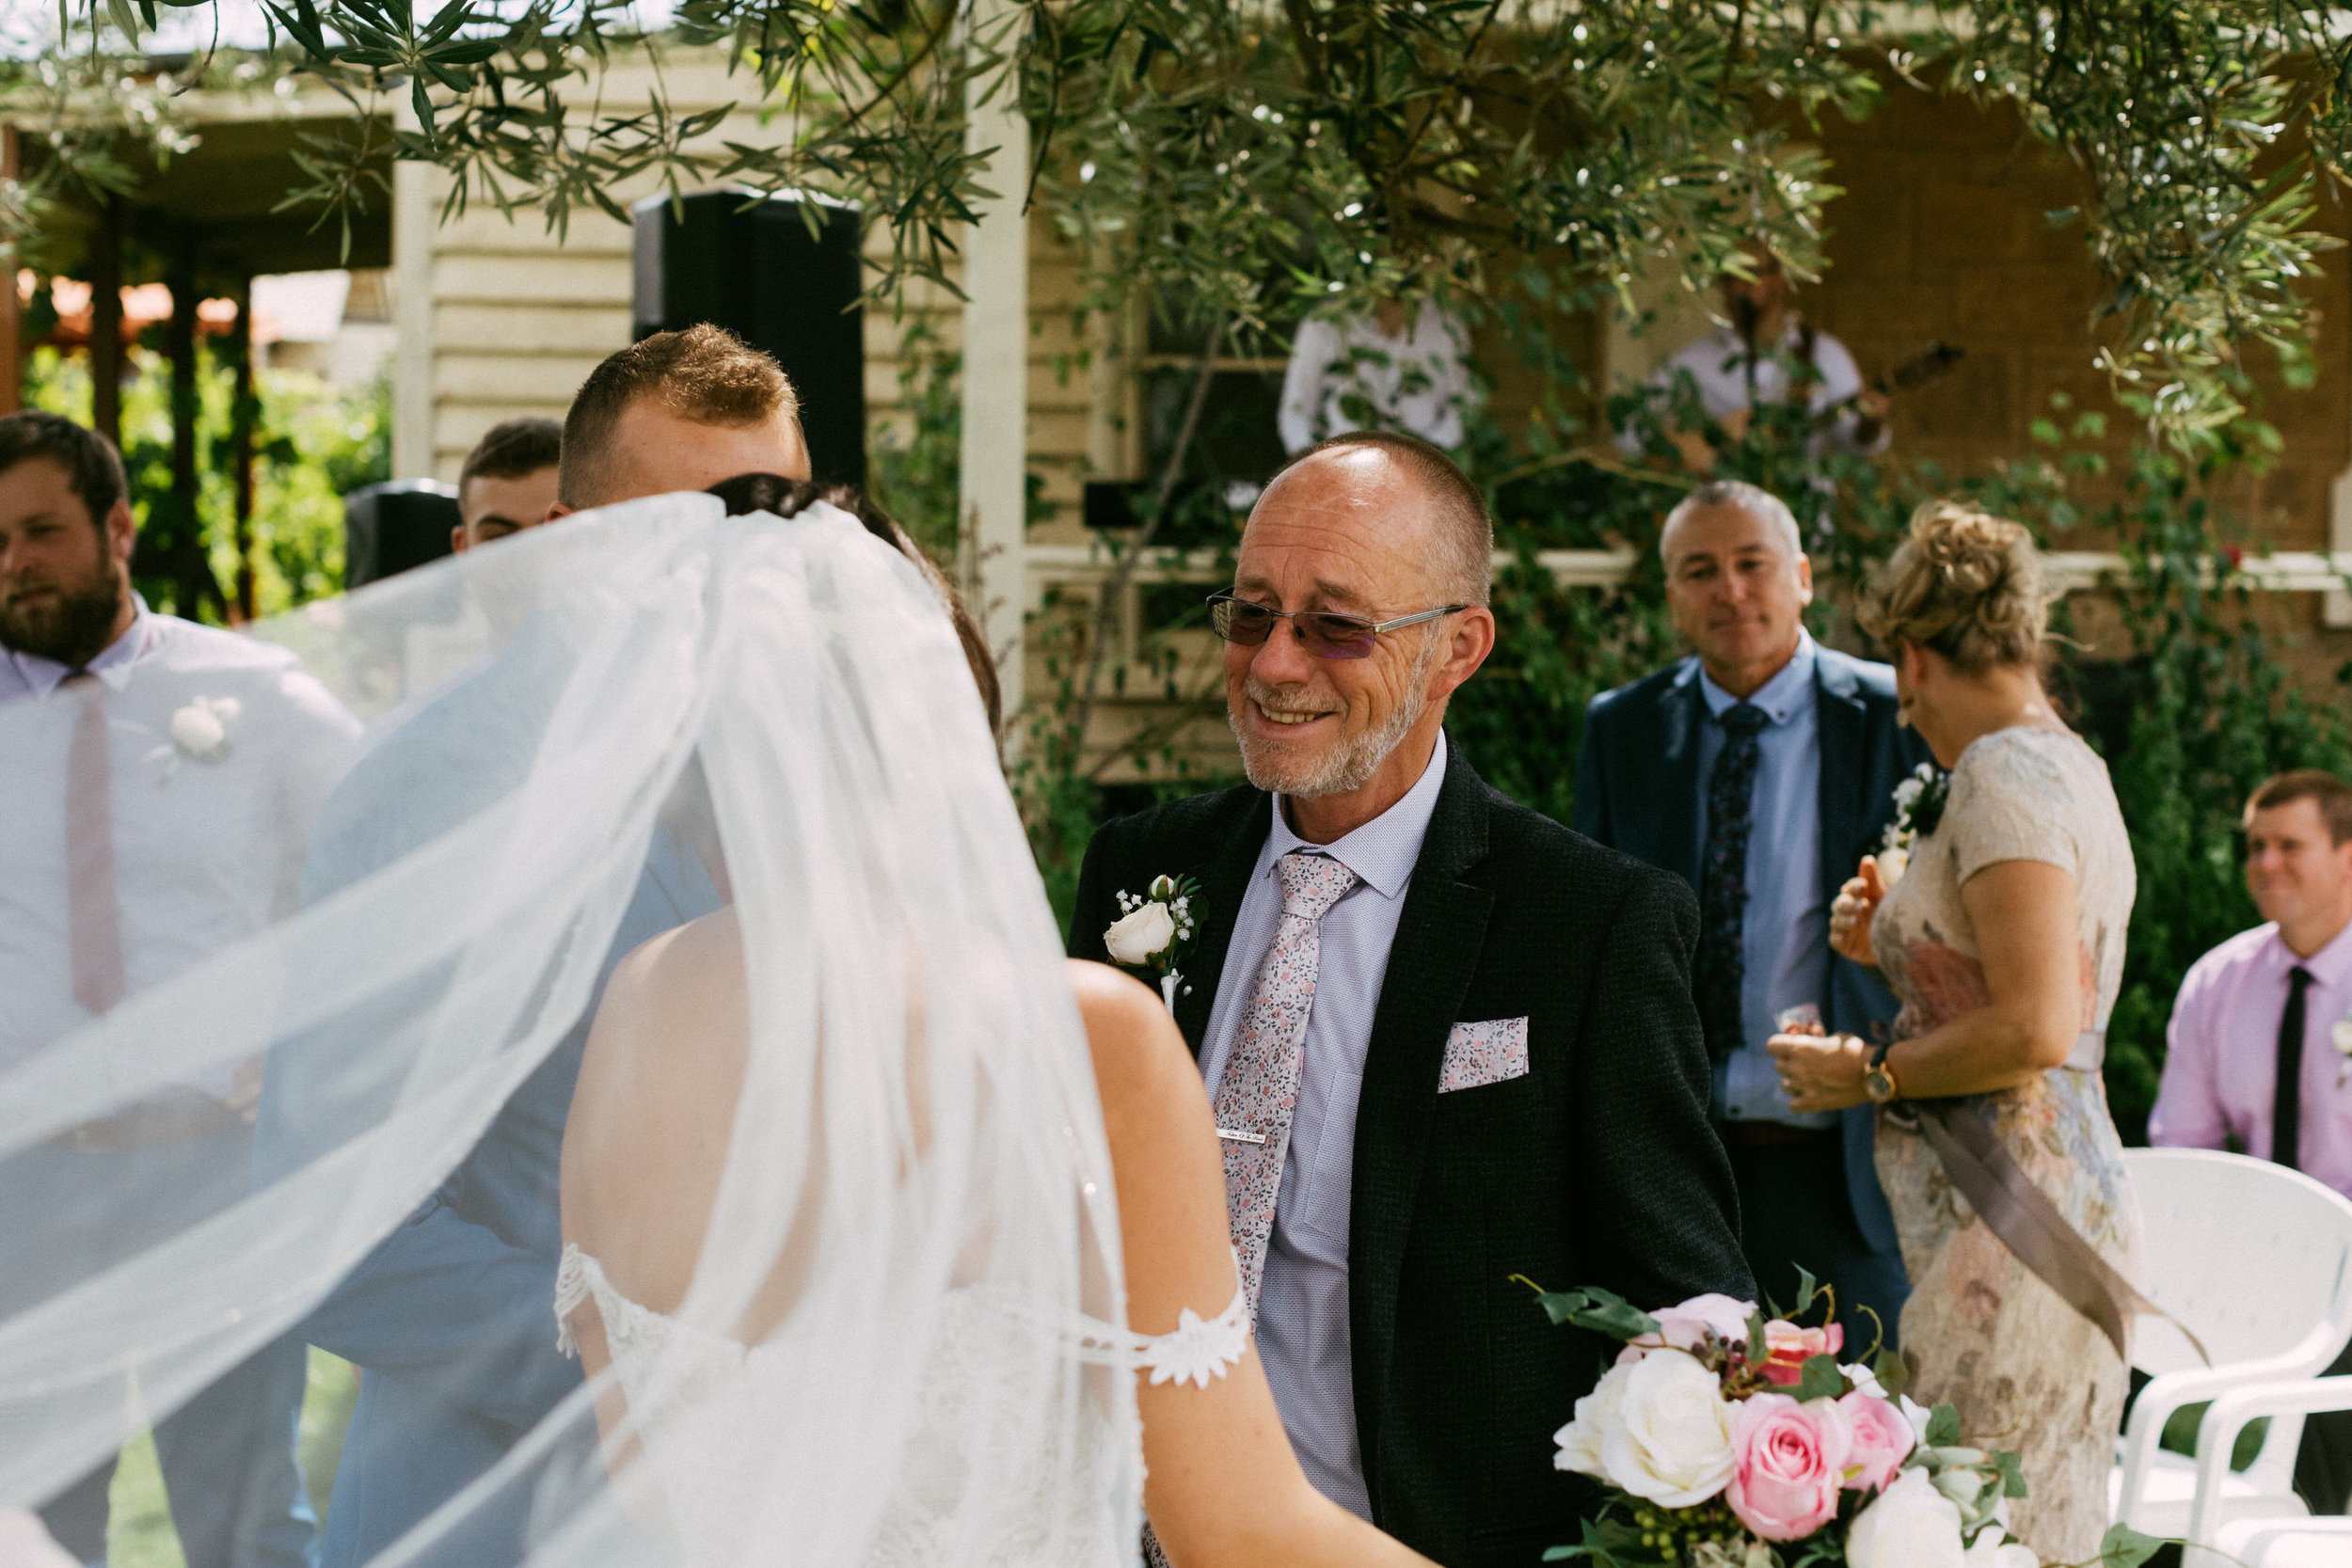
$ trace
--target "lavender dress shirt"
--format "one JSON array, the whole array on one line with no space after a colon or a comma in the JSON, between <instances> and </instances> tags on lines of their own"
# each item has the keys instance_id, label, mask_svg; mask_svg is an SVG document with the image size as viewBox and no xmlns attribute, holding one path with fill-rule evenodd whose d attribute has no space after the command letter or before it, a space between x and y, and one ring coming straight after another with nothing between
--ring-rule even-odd
<instances>
[{"instance_id":1,"label":"lavender dress shirt","mask_svg":"<svg viewBox=\"0 0 2352 1568\"><path fill-rule=\"evenodd\" d=\"M2352 1197L2352 925L2309 958L2296 958L2270 923L2233 937L2199 959L2182 983L2169 1029L2169 1054L2149 1128L2150 1142L2156 1146L2222 1149L2233 1136L2246 1153L2266 1159L2272 1155L2278 1032L2289 993L2289 971L2298 963L2315 977L2306 993L2305 1038L2301 1065L2300 1165L2308 1175Z\"/></svg>"},{"instance_id":2,"label":"lavender dress shirt","mask_svg":"<svg viewBox=\"0 0 2352 1568\"><path fill-rule=\"evenodd\" d=\"M1384 814L1328 846L1309 845L1290 828L1279 800L1237 914L1200 1058L1207 1088L1214 1101L1251 987L1279 927L1280 895L1274 863L1295 849L1319 850L1343 863L1361 879L1322 917L1317 983L1304 1036L1299 1093L1265 1261L1256 1334L1259 1354L1289 1437L1309 1479L1326 1497L1370 1520L1353 1401L1347 1273L1355 1124L1370 1037L1405 897L1442 786L1448 752L1443 733L1416 785Z\"/></svg>"}]
</instances>

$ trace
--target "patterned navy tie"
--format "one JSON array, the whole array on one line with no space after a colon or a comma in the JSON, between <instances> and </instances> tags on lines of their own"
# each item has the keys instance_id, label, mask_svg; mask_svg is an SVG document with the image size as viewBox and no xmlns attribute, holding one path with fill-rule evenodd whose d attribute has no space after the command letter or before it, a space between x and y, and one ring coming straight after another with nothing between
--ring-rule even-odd
<instances>
[{"instance_id":1,"label":"patterned navy tie","mask_svg":"<svg viewBox=\"0 0 2352 1568\"><path fill-rule=\"evenodd\" d=\"M1744 974L1743 923L1748 897L1746 876L1754 791L1760 752L1758 734L1770 721L1765 711L1742 701L1719 716L1727 738L1708 775L1707 805L1708 832L1701 873L1701 930L1694 966L1694 990L1710 1058L1721 1062L1742 1045L1740 996Z\"/></svg>"}]
</instances>

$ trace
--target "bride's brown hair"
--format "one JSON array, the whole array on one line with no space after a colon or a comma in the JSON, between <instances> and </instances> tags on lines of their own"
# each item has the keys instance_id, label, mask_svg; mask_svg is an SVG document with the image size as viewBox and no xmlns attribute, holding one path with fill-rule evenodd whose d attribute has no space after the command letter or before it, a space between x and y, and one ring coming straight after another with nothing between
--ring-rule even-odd
<instances>
[{"instance_id":1,"label":"bride's brown hair","mask_svg":"<svg viewBox=\"0 0 2352 1568\"><path fill-rule=\"evenodd\" d=\"M1911 520L1909 536L1873 578L1857 607L1857 620L1865 630L1891 651L1902 642L1932 650L1966 674L1994 667L2040 663L2043 656L2048 604L2038 550L2025 527L1952 500L1938 500L1920 506Z\"/></svg>"}]
</instances>

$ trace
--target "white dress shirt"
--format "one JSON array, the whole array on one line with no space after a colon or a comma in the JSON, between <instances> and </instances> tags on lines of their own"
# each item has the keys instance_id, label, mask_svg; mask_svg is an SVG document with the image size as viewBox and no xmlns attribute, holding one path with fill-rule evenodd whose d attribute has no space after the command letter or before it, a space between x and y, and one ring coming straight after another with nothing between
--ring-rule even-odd
<instances>
[{"instance_id":1,"label":"white dress shirt","mask_svg":"<svg viewBox=\"0 0 2352 1568\"><path fill-rule=\"evenodd\" d=\"M151 611L140 601L132 626L85 667L103 683L118 914L127 990L140 992L257 930L294 905L307 825L349 758L360 726L285 648ZM66 832L69 750L83 701L59 686L71 671L46 658L10 651L0 658L0 1072L91 1021L72 993ZM200 759L173 740L172 716L199 699L235 701L218 755ZM229 1100L233 1069L220 1069L195 1085Z\"/></svg>"},{"instance_id":2,"label":"white dress shirt","mask_svg":"<svg viewBox=\"0 0 2352 1568\"><path fill-rule=\"evenodd\" d=\"M1691 373L1703 409L1708 418L1717 421L1758 404L1787 402L1790 388L1782 356L1794 360L1804 348L1803 324L1791 319L1784 331L1777 353L1765 352L1752 357L1740 337L1728 327L1717 329L1678 350L1654 373L1649 384L1662 406L1680 372ZM1848 348L1833 335L1817 329L1813 334L1812 363L1818 375L1806 403L1809 413L1817 415L1853 397L1865 388L1859 369ZM1883 423L1866 449L1857 439L1860 411L1849 405L1836 418L1825 436L1848 450L1884 451L1892 433ZM1624 431L1618 437L1619 450L1629 456L1639 454L1642 443L1635 432ZM1818 436L1813 444L1817 449L1824 443Z\"/></svg>"},{"instance_id":3,"label":"white dress shirt","mask_svg":"<svg viewBox=\"0 0 2352 1568\"><path fill-rule=\"evenodd\" d=\"M1349 408L1350 399L1360 399L1381 425L1400 428L1441 447L1458 447L1464 439L1464 411L1473 398L1466 341L1460 325L1432 302L1423 301L1404 336L1391 337L1369 316L1340 322L1311 318L1297 327L1277 413L1279 433L1286 451L1295 453L1321 440L1364 427L1366 420Z\"/></svg>"},{"instance_id":4,"label":"white dress shirt","mask_svg":"<svg viewBox=\"0 0 2352 1568\"><path fill-rule=\"evenodd\" d=\"M1444 779L1448 749L1442 732L1424 772L1411 789L1385 813L1328 846L1309 845L1291 828L1278 796L1269 834L1247 886L1222 968L1200 1060L1208 1091L1215 1100L1248 996L1278 932L1282 904L1275 863L1294 850L1320 851L1344 863L1360 879L1320 922L1317 982L1302 1046L1299 1090L1265 1263L1256 1331L1258 1352L1289 1436L1310 1480L1325 1495L1361 1517L1370 1518L1353 1404L1348 1289L1348 1253L1355 1122L1370 1037L1403 904Z\"/></svg>"}]
</instances>

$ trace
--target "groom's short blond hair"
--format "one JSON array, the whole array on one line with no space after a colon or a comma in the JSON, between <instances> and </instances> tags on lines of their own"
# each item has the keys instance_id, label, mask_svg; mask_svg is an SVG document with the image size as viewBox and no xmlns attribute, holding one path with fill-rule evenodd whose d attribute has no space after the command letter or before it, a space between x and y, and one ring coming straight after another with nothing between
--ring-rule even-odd
<instances>
[{"instance_id":1,"label":"groom's short blond hair","mask_svg":"<svg viewBox=\"0 0 2352 1568\"><path fill-rule=\"evenodd\" d=\"M798 397L793 386L774 358L723 328L706 324L680 330L657 333L610 356L591 372L577 392L563 427L557 494L564 505L580 510L602 503L611 486L603 463L623 413L632 403L648 399L677 419L702 424L741 428L763 423L782 414L792 421L798 436Z\"/></svg>"}]
</instances>

